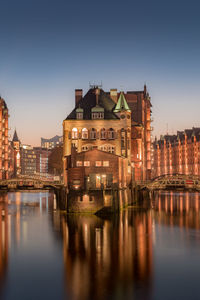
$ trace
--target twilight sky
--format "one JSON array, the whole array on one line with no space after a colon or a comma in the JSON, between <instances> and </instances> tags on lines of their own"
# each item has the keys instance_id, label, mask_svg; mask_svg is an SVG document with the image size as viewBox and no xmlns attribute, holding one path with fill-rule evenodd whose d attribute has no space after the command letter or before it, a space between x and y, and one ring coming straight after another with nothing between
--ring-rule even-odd
<instances>
[{"instance_id":1,"label":"twilight sky","mask_svg":"<svg viewBox=\"0 0 200 300\"><path fill-rule=\"evenodd\" d=\"M22 142L36 145L40 145L40 137L49 138L57 134L62 135L62 121L70 112L74 106L74 88L83 88L85 94L89 87L89 82L103 82L103 89L117 88L125 90L142 90L145 81L153 103L154 135L165 134L167 130L171 133L195 126L200 126L200 96L199 92L200 76L200 1L152 0L126 0L122 1L106 0L99 1L91 0L76 0L72 1L62 0L0 0L0 94L6 101L9 109L10 117L11 136L15 127Z\"/></svg>"}]
</instances>

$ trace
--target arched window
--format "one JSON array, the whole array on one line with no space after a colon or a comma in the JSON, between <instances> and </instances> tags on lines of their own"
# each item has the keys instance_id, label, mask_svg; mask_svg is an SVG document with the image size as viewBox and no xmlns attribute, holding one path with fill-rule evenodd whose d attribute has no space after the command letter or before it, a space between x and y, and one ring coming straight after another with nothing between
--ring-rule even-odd
<instances>
[{"instance_id":1,"label":"arched window","mask_svg":"<svg viewBox=\"0 0 200 300\"><path fill-rule=\"evenodd\" d=\"M72 131L72 139L78 139L78 132L77 128L73 128Z\"/></svg>"},{"instance_id":2,"label":"arched window","mask_svg":"<svg viewBox=\"0 0 200 300\"><path fill-rule=\"evenodd\" d=\"M97 134L96 129L92 128L90 132L90 139L96 139L97 138Z\"/></svg>"},{"instance_id":3,"label":"arched window","mask_svg":"<svg viewBox=\"0 0 200 300\"><path fill-rule=\"evenodd\" d=\"M113 128L109 128L108 133L108 139L114 139L115 137L115 132Z\"/></svg>"},{"instance_id":4,"label":"arched window","mask_svg":"<svg viewBox=\"0 0 200 300\"><path fill-rule=\"evenodd\" d=\"M105 128L104 128L100 130L100 139L106 139L106 132Z\"/></svg>"},{"instance_id":5,"label":"arched window","mask_svg":"<svg viewBox=\"0 0 200 300\"><path fill-rule=\"evenodd\" d=\"M101 145L100 148L101 151L107 151L107 146L105 145Z\"/></svg>"},{"instance_id":6,"label":"arched window","mask_svg":"<svg viewBox=\"0 0 200 300\"><path fill-rule=\"evenodd\" d=\"M85 128L83 128L82 131L82 139L88 139L88 130Z\"/></svg>"}]
</instances>

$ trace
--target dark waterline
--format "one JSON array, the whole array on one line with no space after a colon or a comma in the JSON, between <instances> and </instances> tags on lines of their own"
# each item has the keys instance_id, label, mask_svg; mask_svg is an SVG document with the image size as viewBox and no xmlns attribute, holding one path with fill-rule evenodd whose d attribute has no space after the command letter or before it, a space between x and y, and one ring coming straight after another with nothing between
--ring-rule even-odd
<instances>
[{"instance_id":1,"label":"dark waterline","mask_svg":"<svg viewBox=\"0 0 200 300\"><path fill-rule=\"evenodd\" d=\"M150 201L143 202L140 209L129 209L124 211L118 216L102 218L90 215L65 215L57 210L54 194L46 192L30 193L22 193L18 192L5 194L0 197L0 299L12 300L17 299L78 299L167 299L199 299L200 289L199 279L200 275L200 193L184 193L168 192L156 193Z\"/></svg>"}]
</instances>

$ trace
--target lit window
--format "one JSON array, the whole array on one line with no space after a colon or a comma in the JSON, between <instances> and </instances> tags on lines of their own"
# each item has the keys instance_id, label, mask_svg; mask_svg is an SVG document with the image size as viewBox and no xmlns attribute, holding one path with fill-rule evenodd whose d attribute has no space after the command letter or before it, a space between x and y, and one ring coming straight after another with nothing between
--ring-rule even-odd
<instances>
[{"instance_id":1,"label":"lit window","mask_svg":"<svg viewBox=\"0 0 200 300\"><path fill-rule=\"evenodd\" d=\"M78 132L77 128L73 128L72 131L72 139L77 139L78 137Z\"/></svg>"},{"instance_id":2,"label":"lit window","mask_svg":"<svg viewBox=\"0 0 200 300\"><path fill-rule=\"evenodd\" d=\"M109 161L103 161L103 166L105 167L109 167Z\"/></svg>"},{"instance_id":3,"label":"lit window","mask_svg":"<svg viewBox=\"0 0 200 300\"><path fill-rule=\"evenodd\" d=\"M76 164L77 167L79 167L83 165L82 162L83 161L77 161Z\"/></svg>"},{"instance_id":4,"label":"lit window","mask_svg":"<svg viewBox=\"0 0 200 300\"><path fill-rule=\"evenodd\" d=\"M89 167L90 165L90 161L84 161L84 165L85 167Z\"/></svg>"},{"instance_id":5,"label":"lit window","mask_svg":"<svg viewBox=\"0 0 200 300\"><path fill-rule=\"evenodd\" d=\"M100 161L96 161L95 164L96 167L98 167L102 166L102 162Z\"/></svg>"},{"instance_id":6,"label":"lit window","mask_svg":"<svg viewBox=\"0 0 200 300\"><path fill-rule=\"evenodd\" d=\"M82 131L82 139L88 139L88 130L85 128L83 128Z\"/></svg>"}]
</instances>

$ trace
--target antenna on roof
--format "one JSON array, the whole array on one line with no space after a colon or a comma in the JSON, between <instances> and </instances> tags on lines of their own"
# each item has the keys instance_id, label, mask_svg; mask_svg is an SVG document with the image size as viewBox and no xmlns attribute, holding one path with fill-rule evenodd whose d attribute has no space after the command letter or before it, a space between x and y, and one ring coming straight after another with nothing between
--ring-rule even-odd
<instances>
[{"instance_id":1,"label":"antenna on roof","mask_svg":"<svg viewBox=\"0 0 200 300\"><path fill-rule=\"evenodd\" d=\"M96 84L94 80L93 84L91 84L91 82L89 82L89 86L91 89L102 88L102 82L101 80L101 84Z\"/></svg>"}]
</instances>

